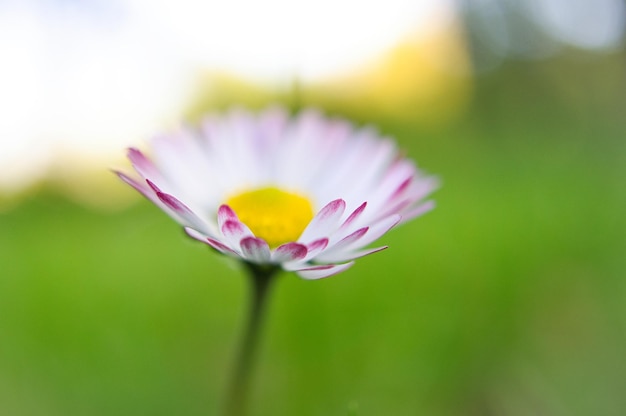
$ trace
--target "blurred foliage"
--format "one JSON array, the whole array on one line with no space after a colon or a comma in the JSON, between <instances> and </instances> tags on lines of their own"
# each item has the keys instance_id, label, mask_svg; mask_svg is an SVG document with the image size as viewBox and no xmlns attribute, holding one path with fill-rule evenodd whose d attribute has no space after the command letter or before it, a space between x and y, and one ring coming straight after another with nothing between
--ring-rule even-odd
<instances>
[{"instance_id":1,"label":"blurred foliage","mask_svg":"<svg viewBox=\"0 0 626 416\"><path fill-rule=\"evenodd\" d=\"M429 172L439 174L444 186L434 195L439 208L383 237L390 250L360 260L348 273L311 283L285 273L278 282L269 313L252 400L255 415L556 415L623 415L626 411L626 301L626 216L626 144L624 140L624 55L602 56L573 53L551 61L515 63L476 80L474 99L466 115L436 127L338 106L330 111L380 126ZM185 237L177 225L146 201L118 213L94 212L43 190L0 218L0 415L216 415L244 315L246 283L237 265Z\"/></svg>"}]
</instances>

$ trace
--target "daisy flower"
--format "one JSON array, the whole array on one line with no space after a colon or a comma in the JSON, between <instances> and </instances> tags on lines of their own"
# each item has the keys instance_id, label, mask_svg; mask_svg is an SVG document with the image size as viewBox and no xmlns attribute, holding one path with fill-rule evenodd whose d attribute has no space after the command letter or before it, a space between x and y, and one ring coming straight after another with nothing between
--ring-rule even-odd
<instances>
[{"instance_id":1,"label":"daisy flower","mask_svg":"<svg viewBox=\"0 0 626 416\"><path fill-rule=\"evenodd\" d=\"M256 266L278 268L294 272L304 279L316 279L330 276L348 269L357 258L382 250L387 246L368 246L396 225L407 221L433 208L433 201L423 201L437 186L437 180L421 173L412 161L401 156L393 141L368 128L357 128L345 121L328 118L313 110L307 110L292 118L283 109L273 108L256 115L242 110L233 110L223 115L208 115L198 128L186 128L154 138L147 153L131 147L127 153L136 174L117 172L120 178L142 194L183 226L188 235L223 253Z\"/></svg>"}]
</instances>

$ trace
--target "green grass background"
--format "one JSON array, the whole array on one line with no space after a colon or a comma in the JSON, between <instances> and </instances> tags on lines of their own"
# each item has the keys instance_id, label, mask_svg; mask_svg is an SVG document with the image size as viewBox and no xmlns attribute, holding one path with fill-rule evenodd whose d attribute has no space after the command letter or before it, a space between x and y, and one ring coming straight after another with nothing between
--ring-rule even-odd
<instances>
[{"instance_id":1,"label":"green grass background","mask_svg":"<svg viewBox=\"0 0 626 416\"><path fill-rule=\"evenodd\" d=\"M626 185L626 156L623 83L604 90L591 76L616 65L615 61L586 64L568 62L519 64L478 79L473 104L466 116L443 127L427 129L413 124L335 110L379 125L382 132L395 136L407 153L425 169L440 176L443 186L434 196L438 209L385 235L382 240L391 249L358 261L350 271L326 280L307 282L289 274L280 275L269 310L251 397L252 415L564 415L626 415ZM120 213L107 213L86 209L44 188L15 208L0 215L0 416L141 415L213 415L218 411L244 318L247 286L239 266L184 236L179 227L145 200ZM545 75L559 72L559 83Z\"/></svg>"}]
</instances>

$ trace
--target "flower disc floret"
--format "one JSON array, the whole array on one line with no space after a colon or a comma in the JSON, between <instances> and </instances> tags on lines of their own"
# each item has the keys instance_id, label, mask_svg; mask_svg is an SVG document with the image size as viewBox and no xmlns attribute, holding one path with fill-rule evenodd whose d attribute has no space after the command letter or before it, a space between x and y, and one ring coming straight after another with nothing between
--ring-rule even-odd
<instances>
[{"instance_id":1,"label":"flower disc floret","mask_svg":"<svg viewBox=\"0 0 626 416\"><path fill-rule=\"evenodd\" d=\"M255 236L264 240L272 249L288 242L296 241L314 216L312 204L308 198L273 187L265 187L236 194L228 199L226 203L236 214L242 223L247 225Z\"/></svg>"}]
</instances>

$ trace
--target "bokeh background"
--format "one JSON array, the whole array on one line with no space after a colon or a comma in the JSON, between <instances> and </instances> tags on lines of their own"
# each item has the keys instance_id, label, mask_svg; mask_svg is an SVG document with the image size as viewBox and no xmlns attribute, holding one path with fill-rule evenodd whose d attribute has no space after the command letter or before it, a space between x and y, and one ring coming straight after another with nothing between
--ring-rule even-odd
<instances>
[{"instance_id":1,"label":"bokeh background","mask_svg":"<svg viewBox=\"0 0 626 416\"><path fill-rule=\"evenodd\" d=\"M387 234L383 240L391 249L359 261L349 272L313 283L285 273L275 288L254 379L251 415L505 415L626 415L626 97L625 2L618 0L502 0L331 2L239 1L49 0L0 0L0 416L102 415L217 415L245 313L246 281L238 266L185 237L176 224L117 180L107 169L125 166L124 147L143 144L151 135L234 106L256 109L279 103L294 111L313 106L395 137L408 156L442 179L436 210Z\"/></svg>"}]
</instances>

